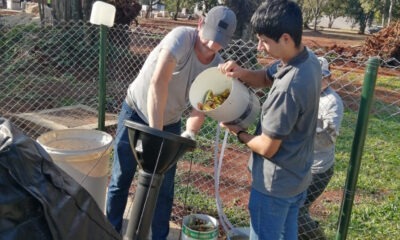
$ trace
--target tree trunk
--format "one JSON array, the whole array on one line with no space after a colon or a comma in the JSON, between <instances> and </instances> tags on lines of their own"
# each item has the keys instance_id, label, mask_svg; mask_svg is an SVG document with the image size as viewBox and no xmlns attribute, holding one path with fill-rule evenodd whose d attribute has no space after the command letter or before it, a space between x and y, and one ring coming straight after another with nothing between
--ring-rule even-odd
<instances>
[{"instance_id":1,"label":"tree trunk","mask_svg":"<svg viewBox=\"0 0 400 240\"><path fill-rule=\"evenodd\" d=\"M85 20L87 20L82 17L84 16L81 1L82 0L53 0L52 5L54 13L55 20L58 21ZM90 15L88 12L91 12L86 9L84 10L87 11L84 15L89 14L89 15L84 17L90 17ZM91 4L90 6L85 6L91 8ZM92 0L88 0L88 1L92 1L93 2Z\"/></svg>"},{"instance_id":2,"label":"tree trunk","mask_svg":"<svg viewBox=\"0 0 400 240\"><path fill-rule=\"evenodd\" d=\"M149 1L149 5L145 15L145 18L147 18L151 17L152 8L153 4L153 1L151 0Z\"/></svg>"},{"instance_id":3,"label":"tree trunk","mask_svg":"<svg viewBox=\"0 0 400 240\"><path fill-rule=\"evenodd\" d=\"M85 20L83 18L83 12L82 5L80 0L71 0L71 19L75 21L81 20Z\"/></svg>"},{"instance_id":4,"label":"tree trunk","mask_svg":"<svg viewBox=\"0 0 400 240\"><path fill-rule=\"evenodd\" d=\"M331 15L329 15L328 18L328 28L332 28L335 18Z\"/></svg>"},{"instance_id":5,"label":"tree trunk","mask_svg":"<svg viewBox=\"0 0 400 240\"><path fill-rule=\"evenodd\" d=\"M44 0L38 0L38 7L40 19L43 24L44 16L44 4L46 4Z\"/></svg>"},{"instance_id":6,"label":"tree trunk","mask_svg":"<svg viewBox=\"0 0 400 240\"><path fill-rule=\"evenodd\" d=\"M176 2L176 10L174 15L173 20L177 20L180 9L180 2L182 1L178 0Z\"/></svg>"},{"instance_id":7,"label":"tree trunk","mask_svg":"<svg viewBox=\"0 0 400 240\"><path fill-rule=\"evenodd\" d=\"M249 39L253 39L254 35L251 28L250 20L252 16L252 15L260 4L261 4L261 0L251 0L253 1L245 0L228 0L224 3L235 13L238 20L236 30L234 35L234 39L241 39L245 41L248 41Z\"/></svg>"},{"instance_id":8,"label":"tree trunk","mask_svg":"<svg viewBox=\"0 0 400 240\"><path fill-rule=\"evenodd\" d=\"M392 16L392 14L394 3L395 0L390 0L390 4L388 13L388 17L387 26L390 24Z\"/></svg>"},{"instance_id":9,"label":"tree trunk","mask_svg":"<svg viewBox=\"0 0 400 240\"><path fill-rule=\"evenodd\" d=\"M90 19L91 12L93 3L96 1L94 0L82 0L82 10L83 20L85 21L89 21Z\"/></svg>"}]
</instances>

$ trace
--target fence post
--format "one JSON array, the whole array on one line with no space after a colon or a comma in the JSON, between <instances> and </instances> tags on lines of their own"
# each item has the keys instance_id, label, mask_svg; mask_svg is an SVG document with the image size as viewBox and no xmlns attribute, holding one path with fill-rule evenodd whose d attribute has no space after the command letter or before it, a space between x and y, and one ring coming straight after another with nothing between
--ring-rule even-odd
<instances>
[{"instance_id":1,"label":"fence post","mask_svg":"<svg viewBox=\"0 0 400 240\"><path fill-rule=\"evenodd\" d=\"M98 129L102 131L106 130L105 129L105 115L106 81L106 62L107 46L106 42L108 30L106 26L104 25L100 25L100 40L99 61L99 94L98 99L99 103L98 110Z\"/></svg>"},{"instance_id":2,"label":"fence post","mask_svg":"<svg viewBox=\"0 0 400 240\"><path fill-rule=\"evenodd\" d=\"M107 46L106 44L108 29L107 27L112 27L114 23L116 9L113 5L100 1L96 1L93 5L90 18L90 22L93 24L100 25L100 34L99 67L99 96L98 119L98 129L103 131L105 128L105 118L106 78L106 54Z\"/></svg>"},{"instance_id":3,"label":"fence post","mask_svg":"<svg viewBox=\"0 0 400 240\"><path fill-rule=\"evenodd\" d=\"M347 236L348 226L349 226L352 208L359 171L361 163L361 158L365 141L369 117L377 76L377 72L379 65L379 60L376 56L369 59L365 73L364 82L362 90L360 105L352 147L350 159L350 163L348 169L345 187L343 194L343 198L339 216L338 228L336 236L336 240L345 240Z\"/></svg>"}]
</instances>

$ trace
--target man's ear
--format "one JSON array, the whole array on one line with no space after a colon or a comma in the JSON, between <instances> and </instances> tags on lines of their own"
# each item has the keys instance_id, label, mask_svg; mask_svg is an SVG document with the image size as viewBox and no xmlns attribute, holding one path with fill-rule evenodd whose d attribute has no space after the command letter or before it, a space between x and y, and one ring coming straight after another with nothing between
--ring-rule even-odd
<instances>
[{"instance_id":1,"label":"man's ear","mask_svg":"<svg viewBox=\"0 0 400 240\"><path fill-rule=\"evenodd\" d=\"M287 33L283 33L280 39L282 41L283 41L284 44L288 44L293 43L293 40L291 36Z\"/></svg>"},{"instance_id":2,"label":"man's ear","mask_svg":"<svg viewBox=\"0 0 400 240\"><path fill-rule=\"evenodd\" d=\"M202 27L205 21L205 19L202 15L200 18L199 16L198 26L197 27L199 31Z\"/></svg>"},{"instance_id":3,"label":"man's ear","mask_svg":"<svg viewBox=\"0 0 400 240\"><path fill-rule=\"evenodd\" d=\"M281 37L281 40L285 42L284 43L288 44L286 43L288 43L290 39L290 35L286 33L283 33Z\"/></svg>"}]
</instances>

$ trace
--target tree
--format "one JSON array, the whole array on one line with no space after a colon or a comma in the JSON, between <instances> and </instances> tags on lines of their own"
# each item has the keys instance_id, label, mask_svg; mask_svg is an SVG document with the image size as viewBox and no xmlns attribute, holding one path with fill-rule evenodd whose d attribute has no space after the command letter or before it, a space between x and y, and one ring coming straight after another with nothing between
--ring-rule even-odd
<instances>
[{"instance_id":1,"label":"tree","mask_svg":"<svg viewBox=\"0 0 400 240\"><path fill-rule=\"evenodd\" d=\"M87 8L91 7L94 1L95 0L68 0L70 1L64 0L54 0L50 3L53 9L53 17L56 22L61 21L65 21L67 22L73 20L77 21L80 20L85 20L85 21L89 20L90 16L86 14L90 13L90 9L83 9L83 4ZM39 10L44 8L47 4L47 0L39 0ZM85 15L83 13L85 12Z\"/></svg>"},{"instance_id":2,"label":"tree","mask_svg":"<svg viewBox=\"0 0 400 240\"><path fill-rule=\"evenodd\" d=\"M389 25L392 19L392 14L395 1L396 0L390 0L390 2L388 14L388 19L387 24Z\"/></svg>"},{"instance_id":3,"label":"tree","mask_svg":"<svg viewBox=\"0 0 400 240\"><path fill-rule=\"evenodd\" d=\"M305 2L305 0L299 0L298 3L302 11L303 21L303 28L305 29L309 29L308 23L309 24L311 22L312 18L312 14L310 10Z\"/></svg>"},{"instance_id":4,"label":"tree","mask_svg":"<svg viewBox=\"0 0 400 240\"><path fill-rule=\"evenodd\" d=\"M110 1L111 4L115 5L116 9L115 24L130 25L133 21L138 25L137 17L140 13L142 6L138 2L130 0L117 0L113 1Z\"/></svg>"},{"instance_id":5,"label":"tree","mask_svg":"<svg viewBox=\"0 0 400 240\"><path fill-rule=\"evenodd\" d=\"M345 5L342 0L331 0L325 5L323 9L323 13L327 16L328 20L328 28L332 28L334 21L337 18L345 15Z\"/></svg>"},{"instance_id":6,"label":"tree","mask_svg":"<svg viewBox=\"0 0 400 240\"><path fill-rule=\"evenodd\" d=\"M309 12L311 19L314 19L313 26L314 31L317 31L317 24L318 24L320 19L322 16L322 10L328 2L328 0L305 0L304 3L303 8L307 10Z\"/></svg>"},{"instance_id":7,"label":"tree","mask_svg":"<svg viewBox=\"0 0 400 240\"><path fill-rule=\"evenodd\" d=\"M172 18L177 21L179 12L181 12L182 8L191 9L193 9L195 5L195 4L199 2L198 0L165 0L166 8L168 10L172 12L173 12L173 14Z\"/></svg>"},{"instance_id":8,"label":"tree","mask_svg":"<svg viewBox=\"0 0 400 240\"><path fill-rule=\"evenodd\" d=\"M347 2L346 13L347 15L354 19L355 22L359 24L359 34L364 34L365 32L366 27L372 23L375 14L379 9L380 4L381 4L379 0L350 0Z\"/></svg>"},{"instance_id":9,"label":"tree","mask_svg":"<svg viewBox=\"0 0 400 240\"><path fill-rule=\"evenodd\" d=\"M229 0L225 1L226 6L227 6L234 11L238 20L236 29L234 37L236 39L240 38L246 41L247 40L251 39L253 35L251 32L250 20L252 15L260 4L261 4L262 0Z\"/></svg>"},{"instance_id":10,"label":"tree","mask_svg":"<svg viewBox=\"0 0 400 240\"><path fill-rule=\"evenodd\" d=\"M180 9L181 0L177 0L176 3L176 9L173 19L176 20L177 20L178 16L178 12L179 14L181 7Z\"/></svg>"}]
</instances>

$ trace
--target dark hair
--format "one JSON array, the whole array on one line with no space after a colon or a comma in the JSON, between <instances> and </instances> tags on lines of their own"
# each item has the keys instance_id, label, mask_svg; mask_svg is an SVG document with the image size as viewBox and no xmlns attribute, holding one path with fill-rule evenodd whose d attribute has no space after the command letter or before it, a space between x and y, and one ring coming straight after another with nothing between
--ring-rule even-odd
<instances>
[{"instance_id":1,"label":"dark hair","mask_svg":"<svg viewBox=\"0 0 400 240\"><path fill-rule=\"evenodd\" d=\"M272 39L277 42L282 35L282 34L286 33L290 35L294 42L296 47L299 47L301 43L303 22L301 9L296 3L291 0L268 0L258 7L251 19L251 23L253 30L256 34L263 35L267 37Z\"/></svg>"}]
</instances>

